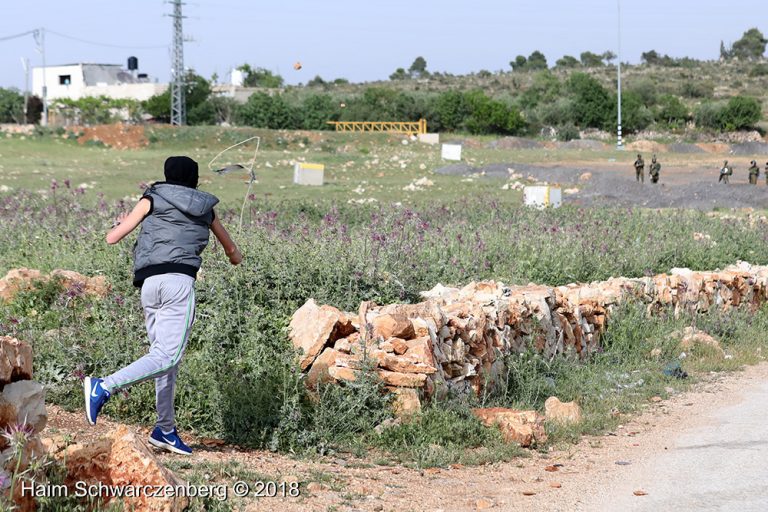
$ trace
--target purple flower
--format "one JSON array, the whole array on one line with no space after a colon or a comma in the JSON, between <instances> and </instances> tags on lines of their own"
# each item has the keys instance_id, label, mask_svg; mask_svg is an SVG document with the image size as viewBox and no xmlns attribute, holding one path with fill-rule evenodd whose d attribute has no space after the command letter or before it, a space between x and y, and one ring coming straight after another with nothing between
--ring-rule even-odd
<instances>
[{"instance_id":1,"label":"purple flower","mask_svg":"<svg viewBox=\"0 0 768 512\"><path fill-rule=\"evenodd\" d=\"M7 440L10 446L17 452L22 449L30 439L34 431L33 427L26 423L22 424L13 424L6 427L0 435Z\"/></svg>"},{"instance_id":2,"label":"purple flower","mask_svg":"<svg viewBox=\"0 0 768 512\"><path fill-rule=\"evenodd\" d=\"M68 189L72 188L71 187L71 183L69 179L66 179L64 182L65 187Z\"/></svg>"}]
</instances>

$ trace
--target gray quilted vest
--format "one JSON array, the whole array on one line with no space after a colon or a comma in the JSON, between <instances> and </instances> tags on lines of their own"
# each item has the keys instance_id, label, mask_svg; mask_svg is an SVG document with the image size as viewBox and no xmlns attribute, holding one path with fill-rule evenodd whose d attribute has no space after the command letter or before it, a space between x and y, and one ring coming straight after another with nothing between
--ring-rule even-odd
<instances>
[{"instance_id":1,"label":"gray quilted vest","mask_svg":"<svg viewBox=\"0 0 768 512\"><path fill-rule=\"evenodd\" d=\"M159 182L152 185L143 195L151 201L151 210L142 222L141 228L134 250L134 285L140 287L145 279L154 275L169 273L182 273L195 278L202 262L201 254L208 244L211 224L214 218L213 208L220 200L211 194L180 185Z\"/></svg>"}]
</instances>

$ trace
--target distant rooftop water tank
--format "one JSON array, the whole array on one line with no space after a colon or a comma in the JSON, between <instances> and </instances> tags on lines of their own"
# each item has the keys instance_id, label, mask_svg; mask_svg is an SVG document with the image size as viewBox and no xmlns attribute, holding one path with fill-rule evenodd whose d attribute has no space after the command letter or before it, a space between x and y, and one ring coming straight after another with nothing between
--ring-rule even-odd
<instances>
[{"instance_id":1,"label":"distant rooftop water tank","mask_svg":"<svg viewBox=\"0 0 768 512\"><path fill-rule=\"evenodd\" d=\"M127 66L129 71L133 71L138 70L138 58L134 56L130 56L127 61Z\"/></svg>"}]
</instances>

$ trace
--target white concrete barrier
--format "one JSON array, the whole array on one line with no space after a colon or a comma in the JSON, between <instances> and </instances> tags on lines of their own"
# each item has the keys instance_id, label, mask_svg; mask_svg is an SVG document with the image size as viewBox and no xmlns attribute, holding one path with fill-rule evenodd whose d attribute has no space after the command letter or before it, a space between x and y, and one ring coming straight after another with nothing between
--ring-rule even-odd
<instances>
[{"instance_id":1,"label":"white concrete barrier","mask_svg":"<svg viewBox=\"0 0 768 512\"><path fill-rule=\"evenodd\" d=\"M562 205L562 192L560 187L548 186L525 186L523 192L525 205L540 208L551 207L556 208Z\"/></svg>"},{"instance_id":2,"label":"white concrete barrier","mask_svg":"<svg viewBox=\"0 0 768 512\"><path fill-rule=\"evenodd\" d=\"M294 166L294 176L293 180L294 184L316 186L322 186L324 183L324 164L315 164L300 162L296 162Z\"/></svg>"},{"instance_id":3,"label":"white concrete barrier","mask_svg":"<svg viewBox=\"0 0 768 512\"><path fill-rule=\"evenodd\" d=\"M459 144L442 144L442 148L441 155L443 160L449 160L460 161L461 159L462 146Z\"/></svg>"}]
</instances>

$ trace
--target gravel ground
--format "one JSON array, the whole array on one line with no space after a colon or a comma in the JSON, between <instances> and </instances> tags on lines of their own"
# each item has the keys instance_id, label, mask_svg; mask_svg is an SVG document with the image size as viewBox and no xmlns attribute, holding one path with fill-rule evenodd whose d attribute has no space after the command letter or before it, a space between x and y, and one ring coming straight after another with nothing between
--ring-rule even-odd
<instances>
[{"instance_id":1,"label":"gravel ground","mask_svg":"<svg viewBox=\"0 0 768 512\"><path fill-rule=\"evenodd\" d=\"M768 143L760 142L745 142L747 143L731 144L731 154L745 156L762 155L763 157L757 160L765 160L765 155L768 155Z\"/></svg>"},{"instance_id":2,"label":"gravel ground","mask_svg":"<svg viewBox=\"0 0 768 512\"><path fill-rule=\"evenodd\" d=\"M705 153L704 149L694 144L686 143L673 143L668 146L669 151L675 153L688 154Z\"/></svg>"},{"instance_id":3,"label":"gravel ground","mask_svg":"<svg viewBox=\"0 0 768 512\"><path fill-rule=\"evenodd\" d=\"M644 184L636 183L633 168L610 166L600 164L581 167L564 165L550 167L510 163L500 163L476 168L461 164L444 167L436 170L437 174L454 175L481 175L487 178L508 179L510 169L526 178L530 176L538 182L561 185L565 188L577 188L578 192L564 197L564 203L585 206L598 205L643 207L650 208L687 208L705 210L716 208L768 208L768 190L762 173L757 186L748 185L746 169L737 168L729 186L718 184L718 168L705 169L688 167L662 167L660 184L650 184L650 178L646 175ZM587 181L580 181L579 177L586 172L593 176Z\"/></svg>"}]
</instances>

